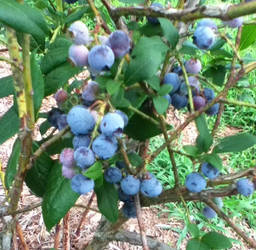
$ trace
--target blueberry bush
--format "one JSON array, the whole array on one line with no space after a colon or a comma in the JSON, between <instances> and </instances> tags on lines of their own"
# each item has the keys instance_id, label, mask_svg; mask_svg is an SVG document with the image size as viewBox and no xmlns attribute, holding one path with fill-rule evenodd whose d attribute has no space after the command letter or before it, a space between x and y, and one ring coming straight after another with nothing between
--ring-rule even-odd
<instances>
[{"instance_id":1,"label":"blueberry bush","mask_svg":"<svg viewBox=\"0 0 256 250\"><path fill-rule=\"evenodd\" d=\"M44 223L49 231L58 224L75 204L80 195L91 193L96 195L98 208L103 217L93 239L84 249L102 249L112 241L126 241L143 246L143 249L172 249L169 245L147 237L144 232L141 208L175 201L184 205L185 223L190 236L186 249L226 249L232 247L232 241L222 233L211 230L202 231L190 218L187 203L191 201L206 204L201 212L209 220L218 217L242 238L247 245L255 249L256 241L240 229L223 210L223 197L238 196L252 196L255 188L256 176L252 160L246 169L226 173L223 157L240 153L256 144L256 135L246 132L224 137L217 133L226 109L231 106L256 108L254 103L229 98L229 94L256 69L255 58L250 53L256 40L256 27L252 14L256 12L256 1L226 1L222 4L210 5L201 0L174 1L122 0L117 1L69 0L0 0L0 40L9 52L9 58L1 56L0 60L11 64L12 74L0 79L0 98L12 95L14 105L0 118L0 145L13 136L18 134L6 170L1 172L1 180L6 193L6 203L0 209L0 217L5 223L4 231L0 235L1 249L11 249L13 231L19 212L18 205L23 185L27 185L33 194L41 198ZM167 149L173 182L166 185L157 178L157 172L151 173L147 168L164 149ZM182 145L179 139L183 130L194 121L198 132L194 145ZM141 236L121 230L121 225L131 218L137 217ZM193 164L193 171L186 175L179 167L176 159L180 156L190 159ZM185 120L177 127L166 117L170 113L184 113ZM47 114L41 110L42 102L48 96L54 97L56 103ZM149 142L154 136L162 136L162 144L152 151ZM39 125L41 139L35 141L34 137L35 125ZM11 220L4 219L11 215Z\"/></svg>"}]
</instances>

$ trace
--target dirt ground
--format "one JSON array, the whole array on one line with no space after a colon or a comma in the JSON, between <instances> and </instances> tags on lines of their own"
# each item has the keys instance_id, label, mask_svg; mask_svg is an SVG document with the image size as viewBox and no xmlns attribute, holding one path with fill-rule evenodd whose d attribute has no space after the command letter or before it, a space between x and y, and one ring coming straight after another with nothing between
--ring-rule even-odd
<instances>
[{"instance_id":1,"label":"dirt ground","mask_svg":"<svg viewBox=\"0 0 256 250\"><path fill-rule=\"evenodd\" d=\"M172 228L180 229L184 228L184 223L174 218L169 218L168 213L160 213L160 208L146 208L142 210L144 223L146 228L146 234L166 243L170 244L171 247L175 248L180 235ZM23 232L25 240L30 249L49 249L54 247L55 229L48 233L45 228L40 207L19 215L19 223ZM84 209L75 207L70 210L69 224L70 228L70 249L80 249L91 240L100 219L100 214L94 211L90 211L78 236L75 233L82 216ZM6 169L7 164L15 138L10 139L0 146L0 161L2 164L2 170ZM19 205L19 209L41 202L40 198L34 196L24 184L24 187ZM197 130L192 122L183 132L183 143L190 144L194 142L197 135ZM113 242L105 249L116 250L122 249L129 250L142 249L142 247L132 246L127 243ZM170 110L168 114L168 120L172 125L177 126L185 120L184 116ZM0 119L12 104L12 97L9 97L0 99ZM136 219L130 219L123 227L132 232L139 232L138 224ZM8 75L11 73L8 65L0 61L0 78ZM43 110L48 111L52 105L56 105L53 98L48 98L43 105ZM77 204L87 204L91 194L79 198ZM5 196L2 184L0 182L0 204L4 204ZM60 223L60 238L59 249L63 249L62 240L62 223ZM233 128L228 128L222 133L233 134L238 131ZM238 238L231 230L227 229L227 235L233 238ZM235 245L232 249L251 249L246 246ZM255 232L247 228L248 233L255 237ZM97 209L96 200L94 200L92 208ZM185 239L180 249L185 249L186 243ZM0 232L3 225L0 218ZM5 53L0 53L1 56L9 56ZM37 132L34 136L38 139L38 134ZM19 249L23 249L19 243ZM187 239L190 237L187 234Z\"/></svg>"}]
</instances>

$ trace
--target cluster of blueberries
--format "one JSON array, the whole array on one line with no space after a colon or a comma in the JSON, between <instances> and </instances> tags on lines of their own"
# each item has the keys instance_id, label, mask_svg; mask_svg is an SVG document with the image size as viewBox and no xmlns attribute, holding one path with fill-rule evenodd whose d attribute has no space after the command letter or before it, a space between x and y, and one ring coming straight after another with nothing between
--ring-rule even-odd
<instances>
[{"instance_id":1,"label":"cluster of blueberries","mask_svg":"<svg viewBox=\"0 0 256 250\"><path fill-rule=\"evenodd\" d=\"M167 84L172 86L171 92L164 97L168 100L169 104L171 104L178 110L186 107L187 105L189 109L188 96L188 88L182 76L182 71L180 67L174 67L173 72L165 74L163 81L163 84ZM192 75L188 77L188 81L191 89L192 90L193 102L195 110L198 110L204 107L214 99L215 95L214 91L210 88L203 88L201 91L200 83L196 76ZM190 59L185 62L185 69L188 74L198 74L201 70L202 66L200 60L196 59ZM219 107L219 103L216 103L205 112L209 115L214 115L218 113Z\"/></svg>"},{"instance_id":2,"label":"cluster of blueberries","mask_svg":"<svg viewBox=\"0 0 256 250\"><path fill-rule=\"evenodd\" d=\"M100 73L110 69L114 63L115 59L121 58L130 51L131 45L131 41L129 37L125 32L121 30L117 30L111 33L109 37L101 37L101 44L93 47L89 51L85 45L89 45L92 39L91 39L88 28L84 23L80 21L76 21L70 25L69 30L71 34L73 40L73 44L69 47L69 58L75 66L82 67L86 66L94 76Z\"/></svg>"},{"instance_id":3,"label":"cluster of blueberries","mask_svg":"<svg viewBox=\"0 0 256 250\"><path fill-rule=\"evenodd\" d=\"M200 173L196 172L193 172L186 176L185 184L186 188L191 192L196 193L198 193L202 191L206 188L207 184L207 183L205 179ZM251 195L254 191L254 186L253 182L246 178L245 178L238 180L236 183L237 192L242 195L247 196ZM212 180L218 177L220 173L220 171L215 167L210 164L210 163L205 162L201 164L201 170L202 172L208 179ZM209 219L211 219L217 216L216 212L211 208L207 206L205 206L203 210L203 215ZM223 207L223 203L220 197L215 197L217 198L213 199L214 203L221 209Z\"/></svg>"}]
</instances>

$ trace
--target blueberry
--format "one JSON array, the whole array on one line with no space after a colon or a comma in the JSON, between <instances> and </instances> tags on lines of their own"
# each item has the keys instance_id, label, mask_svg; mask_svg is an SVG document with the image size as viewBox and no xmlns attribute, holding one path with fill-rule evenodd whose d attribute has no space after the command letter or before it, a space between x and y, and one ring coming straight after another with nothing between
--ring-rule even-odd
<instances>
[{"instance_id":1,"label":"blueberry","mask_svg":"<svg viewBox=\"0 0 256 250\"><path fill-rule=\"evenodd\" d=\"M82 98L84 102L84 105L89 106L95 101L97 93L98 93L99 88L98 83L94 81L89 81L85 89L83 90L82 94Z\"/></svg>"},{"instance_id":2,"label":"blueberry","mask_svg":"<svg viewBox=\"0 0 256 250\"><path fill-rule=\"evenodd\" d=\"M65 102L66 101L68 97L68 93L64 90L59 90L55 93L54 97L56 101L58 106Z\"/></svg>"},{"instance_id":3,"label":"blueberry","mask_svg":"<svg viewBox=\"0 0 256 250\"><path fill-rule=\"evenodd\" d=\"M70 46L69 51L69 58L73 63L74 65L79 67L83 67L88 65L88 55L89 51L88 50L85 46L81 45L76 45L74 44Z\"/></svg>"},{"instance_id":4,"label":"blueberry","mask_svg":"<svg viewBox=\"0 0 256 250\"><path fill-rule=\"evenodd\" d=\"M123 119L124 122L124 126L127 126L128 122L128 117L125 113L120 110L116 110L115 113L119 114Z\"/></svg>"},{"instance_id":5,"label":"blueberry","mask_svg":"<svg viewBox=\"0 0 256 250\"><path fill-rule=\"evenodd\" d=\"M216 212L211 208L207 206L205 208L204 206L203 213L203 214L206 218L211 219L217 216Z\"/></svg>"},{"instance_id":6,"label":"blueberry","mask_svg":"<svg viewBox=\"0 0 256 250\"><path fill-rule=\"evenodd\" d=\"M200 192L206 188L206 182L202 175L196 172L193 172L188 175L187 176L185 181L185 185L187 189L191 192L197 193Z\"/></svg>"},{"instance_id":7,"label":"blueberry","mask_svg":"<svg viewBox=\"0 0 256 250\"><path fill-rule=\"evenodd\" d=\"M121 181L122 177L122 173L119 168L114 167L110 167L106 169L104 173L104 177L107 182L112 183L117 183Z\"/></svg>"},{"instance_id":8,"label":"blueberry","mask_svg":"<svg viewBox=\"0 0 256 250\"><path fill-rule=\"evenodd\" d=\"M100 124L100 129L103 135L110 136L116 135L117 136L121 134L122 134L124 126L124 121L122 117L119 114L115 113L107 113L103 118Z\"/></svg>"},{"instance_id":9,"label":"blueberry","mask_svg":"<svg viewBox=\"0 0 256 250\"><path fill-rule=\"evenodd\" d=\"M52 108L52 110L48 112L47 117L48 122L53 126L53 127L58 128L58 119L63 113L64 112L57 108Z\"/></svg>"},{"instance_id":10,"label":"blueberry","mask_svg":"<svg viewBox=\"0 0 256 250\"><path fill-rule=\"evenodd\" d=\"M123 179L122 178L121 184L121 188L124 193L128 195L134 195L138 193L140 188L140 180L131 175L128 175L128 176Z\"/></svg>"},{"instance_id":11,"label":"blueberry","mask_svg":"<svg viewBox=\"0 0 256 250\"><path fill-rule=\"evenodd\" d=\"M178 94L182 96L188 96L188 89L186 83L183 81L181 84L179 89L176 94Z\"/></svg>"},{"instance_id":12,"label":"blueberry","mask_svg":"<svg viewBox=\"0 0 256 250\"><path fill-rule=\"evenodd\" d=\"M174 73L167 73L164 77L163 82L164 84L168 84L172 86L172 89L170 93L168 94L173 95L179 88L181 83L179 78L178 74Z\"/></svg>"},{"instance_id":13,"label":"blueberry","mask_svg":"<svg viewBox=\"0 0 256 250\"><path fill-rule=\"evenodd\" d=\"M106 136L102 134L95 138L95 139L92 144L92 149L95 154L101 159L105 160L111 158L116 152L118 148L118 144L116 139L113 137L106 137Z\"/></svg>"},{"instance_id":14,"label":"blueberry","mask_svg":"<svg viewBox=\"0 0 256 250\"><path fill-rule=\"evenodd\" d=\"M216 115L218 113L220 105L221 104L217 103L213 105L213 106L206 110L206 114L210 115L208 116Z\"/></svg>"},{"instance_id":15,"label":"blueberry","mask_svg":"<svg viewBox=\"0 0 256 250\"><path fill-rule=\"evenodd\" d=\"M140 190L143 195L151 198L156 197L160 195L162 191L162 186L161 184L152 173L150 177L148 178L150 179L144 179L141 183Z\"/></svg>"},{"instance_id":16,"label":"blueberry","mask_svg":"<svg viewBox=\"0 0 256 250\"><path fill-rule=\"evenodd\" d=\"M60 131L63 130L67 125L68 127L67 119L67 115L65 114L63 114L59 116L57 120L58 131L59 129Z\"/></svg>"},{"instance_id":17,"label":"blueberry","mask_svg":"<svg viewBox=\"0 0 256 250\"><path fill-rule=\"evenodd\" d=\"M88 58L89 65L92 71L97 73L103 71L109 70L112 66L114 62L115 58L114 54L110 47L109 47L105 45L96 45L91 49L89 53Z\"/></svg>"},{"instance_id":18,"label":"blueberry","mask_svg":"<svg viewBox=\"0 0 256 250\"><path fill-rule=\"evenodd\" d=\"M201 169L204 175L210 179L215 179L220 173L218 169L210 164L206 162L204 162L201 167Z\"/></svg>"},{"instance_id":19,"label":"blueberry","mask_svg":"<svg viewBox=\"0 0 256 250\"><path fill-rule=\"evenodd\" d=\"M203 97L199 96L194 96L193 98L193 102L195 110L198 110L202 108L206 105L206 101Z\"/></svg>"},{"instance_id":20,"label":"blueberry","mask_svg":"<svg viewBox=\"0 0 256 250\"><path fill-rule=\"evenodd\" d=\"M215 95L214 91L210 88L204 88L203 93L208 103L209 102L210 102L214 99Z\"/></svg>"},{"instance_id":21,"label":"blueberry","mask_svg":"<svg viewBox=\"0 0 256 250\"><path fill-rule=\"evenodd\" d=\"M252 182L248 179L247 178L243 178L243 179L238 180L236 184L237 189L238 193L243 195L246 196L250 196L254 191L254 186L253 182Z\"/></svg>"},{"instance_id":22,"label":"blueberry","mask_svg":"<svg viewBox=\"0 0 256 250\"><path fill-rule=\"evenodd\" d=\"M93 117L89 111L87 109L80 105L76 105L78 106L74 106L69 112L67 116L67 121L70 127L72 132L77 135L78 134L89 134L93 129L95 125L95 121Z\"/></svg>"},{"instance_id":23,"label":"blueberry","mask_svg":"<svg viewBox=\"0 0 256 250\"><path fill-rule=\"evenodd\" d=\"M168 101L168 105L171 105L172 100L170 95L168 94L164 96L163 97Z\"/></svg>"},{"instance_id":24,"label":"blueberry","mask_svg":"<svg viewBox=\"0 0 256 250\"><path fill-rule=\"evenodd\" d=\"M93 190L94 186L94 181L86 177L81 174L77 174L79 175L75 175L71 180L71 187L73 191L78 193L81 194L86 194L91 191Z\"/></svg>"},{"instance_id":25,"label":"blueberry","mask_svg":"<svg viewBox=\"0 0 256 250\"><path fill-rule=\"evenodd\" d=\"M79 0L63 0L69 4L72 4L78 1Z\"/></svg>"},{"instance_id":26,"label":"blueberry","mask_svg":"<svg viewBox=\"0 0 256 250\"><path fill-rule=\"evenodd\" d=\"M193 40L193 41L196 46L200 49L202 49L207 50L211 48L215 41L216 36L215 35L214 31L210 28L205 26L201 26L197 28L196 29L194 33Z\"/></svg>"},{"instance_id":27,"label":"blueberry","mask_svg":"<svg viewBox=\"0 0 256 250\"><path fill-rule=\"evenodd\" d=\"M121 188L118 189L118 194L119 200L125 202L130 201L134 201L134 200L133 196L128 195L123 192Z\"/></svg>"},{"instance_id":28,"label":"blueberry","mask_svg":"<svg viewBox=\"0 0 256 250\"><path fill-rule=\"evenodd\" d=\"M63 176L68 179L73 179L71 178L75 175L75 171L74 168L66 167L64 164L62 167L62 176Z\"/></svg>"},{"instance_id":29,"label":"blueberry","mask_svg":"<svg viewBox=\"0 0 256 250\"><path fill-rule=\"evenodd\" d=\"M191 87L192 92L193 96L195 95L199 95L200 91L200 83L197 78L193 76L189 76L188 78L189 84Z\"/></svg>"},{"instance_id":30,"label":"blueberry","mask_svg":"<svg viewBox=\"0 0 256 250\"><path fill-rule=\"evenodd\" d=\"M75 165L74 156L74 150L71 148L64 148L61 153L59 157L59 159L60 163L66 166L66 167L70 167L71 168Z\"/></svg>"},{"instance_id":31,"label":"blueberry","mask_svg":"<svg viewBox=\"0 0 256 250\"><path fill-rule=\"evenodd\" d=\"M216 205L221 209L223 206L223 202L221 197L215 197L213 200Z\"/></svg>"},{"instance_id":32,"label":"blueberry","mask_svg":"<svg viewBox=\"0 0 256 250\"><path fill-rule=\"evenodd\" d=\"M163 8L162 4L155 2L156 3L152 3L150 7L155 10L163 9ZM154 25L160 24L159 23L159 22L157 18L149 17L147 17L148 22Z\"/></svg>"},{"instance_id":33,"label":"blueberry","mask_svg":"<svg viewBox=\"0 0 256 250\"><path fill-rule=\"evenodd\" d=\"M89 32L87 27L83 22L79 21L74 21L76 22L72 23L68 30L72 33L73 43L77 45L81 45L88 44L90 41L90 37Z\"/></svg>"},{"instance_id":34,"label":"blueberry","mask_svg":"<svg viewBox=\"0 0 256 250\"><path fill-rule=\"evenodd\" d=\"M128 218L136 218L136 216L137 216L135 203L133 202L127 201L129 202L125 202L122 208L122 211L125 217Z\"/></svg>"},{"instance_id":35,"label":"blueberry","mask_svg":"<svg viewBox=\"0 0 256 250\"><path fill-rule=\"evenodd\" d=\"M197 25L197 27L208 27L214 30L217 30L217 26L215 22L210 19L205 18L205 19L200 20Z\"/></svg>"},{"instance_id":36,"label":"blueberry","mask_svg":"<svg viewBox=\"0 0 256 250\"><path fill-rule=\"evenodd\" d=\"M181 67L179 66L175 66L172 70L172 72L178 74L179 76L183 75L183 72Z\"/></svg>"},{"instance_id":37,"label":"blueberry","mask_svg":"<svg viewBox=\"0 0 256 250\"><path fill-rule=\"evenodd\" d=\"M243 22L243 17L239 17L228 21L223 21L223 24L230 27L231 28L237 28L242 26Z\"/></svg>"},{"instance_id":38,"label":"blueberry","mask_svg":"<svg viewBox=\"0 0 256 250\"><path fill-rule=\"evenodd\" d=\"M202 67L200 60L196 59L191 59L185 62L185 66L187 73L193 74L197 74L201 71Z\"/></svg>"},{"instance_id":39,"label":"blueberry","mask_svg":"<svg viewBox=\"0 0 256 250\"><path fill-rule=\"evenodd\" d=\"M174 94L172 97L172 104L175 108L179 110L180 109L186 107L188 103L188 100L186 96L183 96L178 94Z\"/></svg>"},{"instance_id":40,"label":"blueberry","mask_svg":"<svg viewBox=\"0 0 256 250\"><path fill-rule=\"evenodd\" d=\"M117 31L112 32L108 39L107 43L106 43L112 50L116 58L120 58L122 57L129 52L130 48L131 41L129 37L124 31L120 30L115 30Z\"/></svg>"},{"instance_id":41,"label":"blueberry","mask_svg":"<svg viewBox=\"0 0 256 250\"><path fill-rule=\"evenodd\" d=\"M82 147L77 148L74 153L74 158L76 162L77 166L78 166L83 169L87 168L94 164L95 160L95 157L93 151L87 147L82 146Z\"/></svg>"},{"instance_id":42,"label":"blueberry","mask_svg":"<svg viewBox=\"0 0 256 250\"><path fill-rule=\"evenodd\" d=\"M74 149L76 149L83 146L84 147L88 147L90 143L90 139L91 140L89 136L87 135L77 135L73 138L72 142Z\"/></svg>"},{"instance_id":43,"label":"blueberry","mask_svg":"<svg viewBox=\"0 0 256 250\"><path fill-rule=\"evenodd\" d=\"M121 171L121 169L125 169L126 167L126 165L124 161L117 161L116 163L116 167L118 167Z\"/></svg>"}]
</instances>

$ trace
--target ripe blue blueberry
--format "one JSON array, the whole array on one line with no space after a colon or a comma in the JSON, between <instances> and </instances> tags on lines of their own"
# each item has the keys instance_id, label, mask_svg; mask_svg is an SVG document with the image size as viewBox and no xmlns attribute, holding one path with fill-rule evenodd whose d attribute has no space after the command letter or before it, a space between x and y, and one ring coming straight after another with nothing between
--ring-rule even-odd
<instances>
[{"instance_id":1,"label":"ripe blue blueberry","mask_svg":"<svg viewBox=\"0 0 256 250\"><path fill-rule=\"evenodd\" d=\"M73 176L75 176L75 172L74 168L66 167L64 164L62 167L62 176L63 176L68 179L72 179Z\"/></svg>"},{"instance_id":2,"label":"ripe blue blueberry","mask_svg":"<svg viewBox=\"0 0 256 250\"><path fill-rule=\"evenodd\" d=\"M71 168L75 165L74 156L74 150L71 148L64 148L61 152L60 157L59 155L59 160L61 164Z\"/></svg>"},{"instance_id":3,"label":"ripe blue blueberry","mask_svg":"<svg viewBox=\"0 0 256 250\"><path fill-rule=\"evenodd\" d=\"M121 181L122 177L122 173L119 168L114 167L110 167L106 169L104 173L104 177L107 182L112 183L117 183Z\"/></svg>"},{"instance_id":4,"label":"ripe blue blueberry","mask_svg":"<svg viewBox=\"0 0 256 250\"><path fill-rule=\"evenodd\" d=\"M82 98L84 102L84 105L89 106L95 101L97 93L99 89L98 83L94 81L89 81L85 89L83 90L82 94Z\"/></svg>"},{"instance_id":5,"label":"ripe blue blueberry","mask_svg":"<svg viewBox=\"0 0 256 250\"><path fill-rule=\"evenodd\" d=\"M93 151L87 147L82 146L82 147L77 148L74 153L74 158L76 162L77 166L78 166L83 169L87 168L94 164L95 160L95 157Z\"/></svg>"},{"instance_id":6,"label":"ripe blue blueberry","mask_svg":"<svg viewBox=\"0 0 256 250\"><path fill-rule=\"evenodd\" d=\"M121 188L118 189L118 194L119 200L125 202L130 201L134 201L134 197L126 194L123 192Z\"/></svg>"},{"instance_id":7,"label":"ripe blue blueberry","mask_svg":"<svg viewBox=\"0 0 256 250\"><path fill-rule=\"evenodd\" d=\"M208 114L210 116L216 115L218 113L220 105L221 104L217 103L215 104L207 110L206 109L206 114Z\"/></svg>"},{"instance_id":8,"label":"ripe blue blueberry","mask_svg":"<svg viewBox=\"0 0 256 250\"><path fill-rule=\"evenodd\" d=\"M187 72L188 73L193 74L197 74L201 71L202 67L200 60L196 59L191 59L185 62L185 68Z\"/></svg>"},{"instance_id":9,"label":"ripe blue blueberry","mask_svg":"<svg viewBox=\"0 0 256 250\"><path fill-rule=\"evenodd\" d=\"M212 101L214 99L215 95L214 91L210 88L204 88L203 92L205 97L207 101L208 102Z\"/></svg>"},{"instance_id":10,"label":"ripe blue blueberry","mask_svg":"<svg viewBox=\"0 0 256 250\"><path fill-rule=\"evenodd\" d=\"M53 108L52 110L48 112L47 116L47 120L53 127L58 128L58 121L59 117L63 114L63 110L62 112L61 110L57 108Z\"/></svg>"},{"instance_id":11,"label":"ripe blue blueberry","mask_svg":"<svg viewBox=\"0 0 256 250\"><path fill-rule=\"evenodd\" d=\"M123 179L122 178L121 184L121 188L124 193L128 195L134 195L138 193L140 188L140 180L131 175L128 175L128 176Z\"/></svg>"},{"instance_id":12,"label":"ripe blue blueberry","mask_svg":"<svg viewBox=\"0 0 256 250\"><path fill-rule=\"evenodd\" d=\"M238 193L243 195L246 196L250 196L254 191L254 186L253 182L246 178L245 178L238 180L236 184L237 189Z\"/></svg>"},{"instance_id":13,"label":"ripe blue blueberry","mask_svg":"<svg viewBox=\"0 0 256 250\"><path fill-rule=\"evenodd\" d=\"M73 63L74 65L79 67L83 67L88 65L88 56L89 52L87 48L85 46L81 45L76 45L74 44L70 46L69 51L69 58Z\"/></svg>"},{"instance_id":14,"label":"ripe blue blueberry","mask_svg":"<svg viewBox=\"0 0 256 250\"><path fill-rule=\"evenodd\" d=\"M199 26L201 27L196 28L195 33L194 31L193 41L196 46L200 49L202 49L207 50L211 48L215 41L216 37L216 36L213 30L209 27L203 26Z\"/></svg>"},{"instance_id":15,"label":"ripe blue blueberry","mask_svg":"<svg viewBox=\"0 0 256 250\"><path fill-rule=\"evenodd\" d=\"M220 173L218 169L210 164L206 162L204 162L201 167L201 169L204 175L210 179L215 179Z\"/></svg>"},{"instance_id":16,"label":"ripe blue blueberry","mask_svg":"<svg viewBox=\"0 0 256 250\"><path fill-rule=\"evenodd\" d=\"M152 173L149 177L149 179L146 179L142 180L140 188L141 193L145 196L151 198L156 197L160 195L162 191L162 186L161 184Z\"/></svg>"},{"instance_id":17,"label":"ripe blue blueberry","mask_svg":"<svg viewBox=\"0 0 256 250\"><path fill-rule=\"evenodd\" d=\"M243 17L239 17L228 21L223 21L223 24L230 27L231 28L237 28L242 26L243 22Z\"/></svg>"},{"instance_id":18,"label":"ripe blue blueberry","mask_svg":"<svg viewBox=\"0 0 256 250\"><path fill-rule=\"evenodd\" d=\"M67 121L70 127L72 132L77 135L78 134L89 134L93 129L95 125L95 121L93 117L89 111L81 105L76 105L78 106L74 106L69 112L67 116Z\"/></svg>"},{"instance_id":19,"label":"ripe blue blueberry","mask_svg":"<svg viewBox=\"0 0 256 250\"><path fill-rule=\"evenodd\" d=\"M179 110L180 109L186 107L188 103L188 100L186 96L180 95L176 93L173 95L172 96L172 104L175 108Z\"/></svg>"},{"instance_id":20,"label":"ripe blue blueberry","mask_svg":"<svg viewBox=\"0 0 256 250\"><path fill-rule=\"evenodd\" d=\"M89 136L87 135L78 135L74 136L74 137L72 141L73 146L75 150L78 148L83 146L84 147L88 147L90 143L90 139L91 140Z\"/></svg>"},{"instance_id":21,"label":"ripe blue blueberry","mask_svg":"<svg viewBox=\"0 0 256 250\"><path fill-rule=\"evenodd\" d=\"M172 87L172 89L170 93L168 94L173 95L179 88L181 83L179 78L178 74L174 73L168 73L164 76L163 83L166 84L171 85Z\"/></svg>"},{"instance_id":22,"label":"ripe blue blueberry","mask_svg":"<svg viewBox=\"0 0 256 250\"><path fill-rule=\"evenodd\" d=\"M85 45L89 43L90 41L90 37L89 32L87 27L83 22L79 21L74 21L76 22L72 23L68 30L71 32L73 40L73 43L77 45Z\"/></svg>"},{"instance_id":23,"label":"ripe blue blueberry","mask_svg":"<svg viewBox=\"0 0 256 250\"><path fill-rule=\"evenodd\" d=\"M124 121L122 117L117 113L107 113L103 118L100 124L101 133L107 136L118 136L121 134L122 134L124 126Z\"/></svg>"},{"instance_id":24,"label":"ripe blue blueberry","mask_svg":"<svg viewBox=\"0 0 256 250\"><path fill-rule=\"evenodd\" d=\"M171 105L172 100L170 95L168 94L164 96L163 97L168 101L168 105Z\"/></svg>"},{"instance_id":25,"label":"ripe blue blueberry","mask_svg":"<svg viewBox=\"0 0 256 250\"><path fill-rule=\"evenodd\" d=\"M198 110L202 108L206 105L206 101L203 97L199 96L194 96L193 98L193 102L195 110Z\"/></svg>"},{"instance_id":26,"label":"ripe blue blueberry","mask_svg":"<svg viewBox=\"0 0 256 250\"><path fill-rule=\"evenodd\" d=\"M162 4L155 2L156 3L152 3L150 7L155 10L163 9L163 8ZM159 23L159 22L157 18L149 17L147 17L148 22L154 25L160 24Z\"/></svg>"},{"instance_id":27,"label":"ripe blue blueberry","mask_svg":"<svg viewBox=\"0 0 256 250\"><path fill-rule=\"evenodd\" d=\"M120 169L121 171L121 169L125 169L126 167L126 165L124 161L117 161L116 163L116 167Z\"/></svg>"},{"instance_id":28,"label":"ripe blue blueberry","mask_svg":"<svg viewBox=\"0 0 256 250\"><path fill-rule=\"evenodd\" d=\"M108 39L107 43L106 43L112 50L116 58L120 58L122 57L129 52L131 42L129 37L124 31L120 30L115 30L117 31L112 32Z\"/></svg>"},{"instance_id":29,"label":"ripe blue blueberry","mask_svg":"<svg viewBox=\"0 0 256 250\"><path fill-rule=\"evenodd\" d=\"M59 116L57 120L58 131L59 130L63 130L67 125L68 127L67 119L67 115L65 114L63 114Z\"/></svg>"},{"instance_id":30,"label":"ripe blue blueberry","mask_svg":"<svg viewBox=\"0 0 256 250\"><path fill-rule=\"evenodd\" d=\"M185 185L187 189L191 192L197 193L200 192L206 188L206 181L201 174L200 174L196 172L193 172L188 175L187 176L185 181Z\"/></svg>"},{"instance_id":31,"label":"ripe blue blueberry","mask_svg":"<svg viewBox=\"0 0 256 250\"><path fill-rule=\"evenodd\" d=\"M122 208L122 211L125 217L128 218L136 218L137 212L136 214L136 210L135 203L133 202L128 201L126 202L125 202Z\"/></svg>"},{"instance_id":32,"label":"ripe blue blueberry","mask_svg":"<svg viewBox=\"0 0 256 250\"><path fill-rule=\"evenodd\" d=\"M124 127L127 126L128 122L128 117L125 113L120 110L116 110L115 113L119 114L123 119L124 123Z\"/></svg>"},{"instance_id":33,"label":"ripe blue blueberry","mask_svg":"<svg viewBox=\"0 0 256 250\"><path fill-rule=\"evenodd\" d=\"M118 144L116 139L113 137L106 137L106 136L102 134L95 138L95 139L92 144L92 149L95 154L101 159L105 160L111 158L116 152L118 148Z\"/></svg>"},{"instance_id":34,"label":"ripe blue blueberry","mask_svg":"<svg viewBox=\"0 0 256 250\"><path fill-rule=\"evenodd\" d=\"M172 72L178 74L179 76L183 75L183 72L181 67L179 66L174 66L174 69L173 67Z\"/></svg>"},{"instance_id":35,"label":"ripe blue blueberry","mask_svg":"<svg viewBox=\"0 0 256 250\"><path fill-rule=\"evenodd\" d=\"M96 73L100 73L98 72L109 70L112 66L114 62L115 58L114 54L111 48L105 45L96 45L91 49L89 53L88 58L89 65L92 71Z\"/></svg>"},{"instance_id":36,"label":"ripe blue blueberry","mask_svg":"<svg viewBox=\"0 0 256 250\"><path fill-rule=\"evenodd\" d=\"M211 208L207 206L205 208L204 206L203 213L203 214L206 218L211 219L217 216L216 212Z\"/></svg>"},{"instance_id":37,"label":"ripe blue blueberry","mask_svg":"<svg viewBox=\"0 0 256 250\"><path fill-rule=\"evenodd\" d=\"M78 1L79 0L63 0L69 4L72 4Z\"/></svg>"},{"instance_id":38,"label":"ripe blue blueberry","mask_svg":"<svg viewBox=\"0 0 256 250\"><path fill-rule=\"evenodd\" d=\"M86 177L81 174L76 174L71 180L71 187L73 191L78 193L81 194L86 194L91 191L93 190L94 186L94 181Z\"/></svg>"},{"instance_id":39,"label":"ripe blue blueberry","mask_svg":"<svg viewBox=\"0 0 256 250\"><path fill-rule=\"evenodd\" d=\"M197 25L197 27L208 27L214 30L217 30L217 26L215 22L210 19L205 18L205 19L200 20Z\"/></svg>"}]
</instances>

